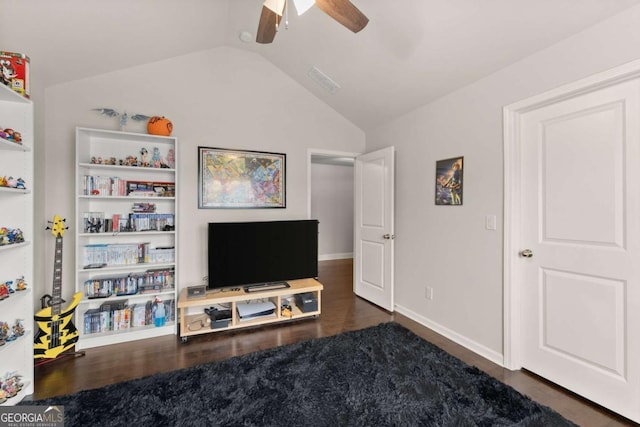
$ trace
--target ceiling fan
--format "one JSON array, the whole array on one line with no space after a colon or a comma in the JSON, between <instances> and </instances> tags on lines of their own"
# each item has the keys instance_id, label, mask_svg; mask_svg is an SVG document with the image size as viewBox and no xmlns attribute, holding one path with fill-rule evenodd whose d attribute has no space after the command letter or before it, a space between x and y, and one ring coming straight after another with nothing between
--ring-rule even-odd
<instances>
[{"instance_id":1,"label":"ceiling fan","mask_svg":"<svg viewBox=\"0 0 640 427\"><path fill-rule=\"evenodd\" d=\"M293 0L293 1L299 16L315 4L320 9L341 24L353 32L356 33L363 29L370 20L348 0ZM257 31L256 42L264 44L272 43L285 10L285 6L288 0L265 0L262 10Z\"/></svg>"}]
</instances>

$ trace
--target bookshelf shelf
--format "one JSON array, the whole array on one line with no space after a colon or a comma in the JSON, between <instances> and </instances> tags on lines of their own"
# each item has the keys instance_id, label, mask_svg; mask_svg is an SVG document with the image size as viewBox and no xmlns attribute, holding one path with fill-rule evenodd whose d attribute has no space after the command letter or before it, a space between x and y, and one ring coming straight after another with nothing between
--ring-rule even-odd
<instances>
[{"instance_id":1,"label":"bookshelf shelf","mask_svg":"<svg viewBox=\"0 0 640 427\"><path fill-rule=\"evenodd\" d=\"M0 245L0 251L11 250L21 250L26 246L30 246L32 242L28 241L23 241L25 242L16 243L12 244Z\"/></svg>"},{"instance_id":2,"label":"bookshelf shelf","mask_svg":"<svg viewBox=\"0 0 640 427\"><path fill-rule=\"evenodd\" d=\"M94 275L98 275L104 272L137 272L146 270L150 269L169 268L174 268L176 263L139 263L135 264L112 266L107 266L100 268L81 268L78 270L78 274L87 273Z\"/></svg>"},{"instance_id":3,"label":"bookshelf shelf","mask_svg":"<svg viewBox=\"0 0 640 427\"><path fill-rule=\"evenodd\" d=\"M152 325L141 327L137 327L126 330L122 330L88 334L82 334L81 340L84 341L84 348L90 348L115 344L130 341L157 337L161 336L170 335L175 333L176 326L175 322L168 322L164 327L156 327Z\"/></svg>"},{"instance_id":4,"label":"bookshelf shelf","mask_svg":"<svg viewBox=\"0 0 640 427\"><path fill-rule=\"evenodd\" d=\"M75 226L76 272L76 291L84 295L77 308L75 324L80 333L77 347L81 349L176 333L176 323L172 321L161 327L149 325L112 330L115 326L106 319L97 329L85 328L85 314L88 310L95 322L95 313L103 310L108 313L99 316L121 316L110 311L116 304L118 310L132 310L158 298L168 303L172 301L173 312L167 314L167 320L176 318L175 306L178 275L176 263L178 235L175 226L177 222L177 169L173 167L153 167L120 165L133 157L140 162L151 162L155 150L166 164L177 165L166 160L177 154L177 138L86 128L76 128L76 222ZM85 294L85 282L115 279L166 268L173 272L173 289L164 289L151 293L89 298L93 289L90 283ZM129 252L118 252L119 247L134 247L138 245L139 261L131 261ZM89 264L104 262L87 262L92 256L106 259L106 265L98 268L84 268ZM152 251L161 252L166 248L173 257L151 256ZM140 206L153 206L150 212L140 212ZM134 322L127 312L125 322ZM161 262L138 262L144 260L159 260ZM158 195L139 194L156 191ZM98 163L108 161L115 164Z\"/></svg>"},{"instance_id":5,"label":"bookshelf shelf","mask_svg":"<svg viewBox=\"0 0 640 427\"><path fill-rule=\"evenodd\" d=\"M31 191L27 189L19 189L8 187L0 187L0 191L3 195L10 194L30 194Z\"/></svg>"},{"instance_id":6,"label":"bookshelf shelf","mask_svg":"<svg viewBox=\"0 0 640 427\"><path fill-rule=\"evenodd\" d=\"M15 151L30 152L31 148L28 146L23 144L19 144L0 138L0 149L10 151Z\"/></svg>"},{"instance_id":7,"label":"bookshelf shelf","mask_svg":"<svg viewBox=\"0 0 640 427\"><path fill-rule=\"evenodd\" d=\"M21 391L17 395L12 398L7 399L4 403L0 403L0 406L10 406L14 405L22 400L27 396L33 393L33 382L29 380L22 380L23 386Z\"/></svg>"},{"instance_id":8,"label":"bookshelf shelf","mask_svg":"<svg viewBox=\"0 0 640 427\"><path fill-rule=\"evenodd\" d=\"M123 173L132 172L141 172L147 174L155 172L160 173L175 173L175 169L171 168L138 167L138 166L111 165L100 164L85 163L79 163L78 168L101 170L118 171L122 171Z\"/></svg>"},{"instance_id":9,"label":"bookshelf shelf","mask_svg":"<svg viewBox=\"0 0 640 427\"><path fill-rule=\"evenodd\" d=\"M78 233L78 237L84 238L101 237L111 237L118 238L128 236L137 236L160 235L175 235L175 231L143 231L139 232L113 232L91 233Z\"/></svg>"},{"instance_id":10,"label":"bookshelf shelf","mask_svg":"<svg viewBox=\"0 0 640 427\"><path fill-rule=\"evenodd\" d=\"M143 300L147 300L157 296L163 298L172 298L175 294L175 290L163 290L158 292L150 293L140 293L128 295L115 295L107 297L101 298L87 298L80 301L79 305L95 305L95 303L101 303L113 301L120 301L127 300L132 301Z\"/></svg>"},{"instance_id":11,"label":"bookshelf shelf","mask_svg":"<svg viewBox=\"0 0 640 427\"><path fill-rule=\"evenodd\" d=\"M27 287L27 291L16 291L0 302L0 320L11 325L18 319L22 319L25 330L24 335L0 347L0 380L8 373L16 373L22 376L23 389L17 396L7 400L2 406L13 405L21 401L23 397L33 393L34 361L33 352L34 320L34 307L33 294L30 290L35 282L34 273L34 250L31 242L34 238L34 150L35 144L33 103L0 83L0 115L3 127L8 127L20 132L22 136L22 144L0 139L0 176L19 178L24 180L27 189L0 187L0 227L20 229L27 241L19 243L0 246L0 284L11 280L15 285L16 279L23 276Z\"/></svg>"}]
</instances>

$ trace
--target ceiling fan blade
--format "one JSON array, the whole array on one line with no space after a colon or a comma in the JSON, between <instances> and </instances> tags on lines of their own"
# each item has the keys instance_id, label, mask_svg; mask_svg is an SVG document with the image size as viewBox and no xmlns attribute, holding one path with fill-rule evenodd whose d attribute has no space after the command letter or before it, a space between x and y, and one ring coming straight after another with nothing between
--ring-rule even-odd
<instances>
[{"instance_id":1,"label":"ceiling fan blade","mask_svg":"<svg viewBox=\"0 0 640 427\"><path fill-rule=\"evenodd\" d=\"M263 6L258 27L256 38L256 42L264 44L272 43L275 37L277 31L277 27L280 23L282 16L276 13L264 4Z\"/></svg>"},{"instance_id":2,"label":"ceiling fan blade","mask_svg":"<svg viewBox=\"0 0 640 427\"><path fill-rule=\"evenodd\" d=\"M356 33L363 29L368 24L369 19L348 0L316 0L315 3L320 9L344 26L353 32Z\"/></svg>"}]
</instances>

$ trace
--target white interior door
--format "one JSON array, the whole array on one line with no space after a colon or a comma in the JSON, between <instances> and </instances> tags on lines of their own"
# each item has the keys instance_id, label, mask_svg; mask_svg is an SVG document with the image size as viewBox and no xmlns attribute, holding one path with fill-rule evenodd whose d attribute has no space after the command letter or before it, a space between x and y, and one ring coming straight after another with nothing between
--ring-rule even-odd
<instances>
[{"instance_id":1,"label":"white interior door","mask_svg":"<svg viewBox=\"0 0 640 427\"><path fill-rule=\"evenodd\" d=\"M355 258L354 281L354 290L357 295L389 311L394 311L393 269L394 225L394 147L387 148L359 156L355 162L355 217L354 232L355 236L354 251Z\"/></svg>"},{"instance_id":2,"label":"white interior door","mask_svg":"<svg viewBox=\"0 0 640 427\"><path fill-rule=\"evenodd\" d=\"M512 247L513 265L518 283L519 301L510 309L514 313L520 310L520 356L521 366L627 417L640 422L640 82L637 78L604 86L593 85L589 90L539 103L535 108L523 109L514 128L518 134L520 179L519 195L520 203L519 221L512 230L520 247Z\"/></svg>"}]
</instances>

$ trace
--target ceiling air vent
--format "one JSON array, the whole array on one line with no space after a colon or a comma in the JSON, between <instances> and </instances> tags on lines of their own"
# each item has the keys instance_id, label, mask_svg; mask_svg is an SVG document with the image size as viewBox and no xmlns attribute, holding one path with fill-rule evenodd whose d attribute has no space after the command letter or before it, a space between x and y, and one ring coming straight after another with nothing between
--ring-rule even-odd
<instances>
[{"instance_id":1,"label":"ceiling air vent","mask_svg":"<svg viewBox=\"0 0 640 427\"><path fill-rule=\"evenodd\" d=\"M341 88L337 83L324 73L314 66L310 69L308 73L309 77L325 90L333 94L337 92Z\"/></svg>"}]
</instances>

